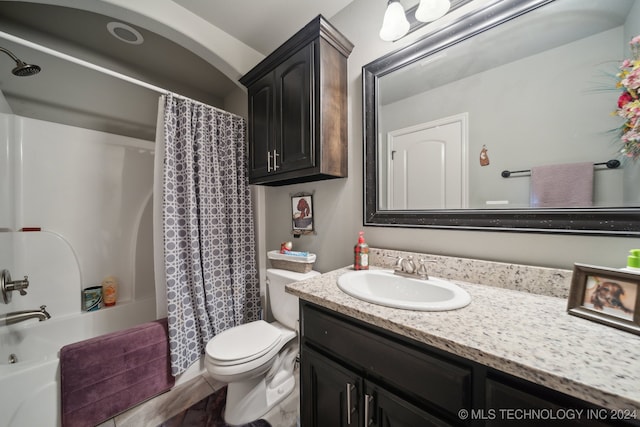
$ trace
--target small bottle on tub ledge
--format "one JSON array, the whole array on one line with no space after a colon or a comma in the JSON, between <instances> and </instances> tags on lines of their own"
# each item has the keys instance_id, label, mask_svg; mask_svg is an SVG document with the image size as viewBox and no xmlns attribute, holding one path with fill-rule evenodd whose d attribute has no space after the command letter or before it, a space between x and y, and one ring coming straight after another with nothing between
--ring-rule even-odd
<instances>
[{"instance_id":1,"label":"small bottle on tub ledge","mask_svg":"<svg viewBox=\"0 0 640 427\"><path fill-rule=\"evenodd\" d=\"M369 251L369 247L364 238L364 232L360 230L358 241L354 248L354 270L367 270L369 267L369 262L368 257Z\"/></svg>"},{"instance_id":2,"label":"small bottle on tub ledge","mask_svg":"<svg viewBox=\"0 0 640 427\"><path fill-rule=\"evenodd\" d=\"M118 282L117 278L112 276L108 276L102 281L102 285L103 303L105 307L116 305Z\"/></svg>"}]
</instances>

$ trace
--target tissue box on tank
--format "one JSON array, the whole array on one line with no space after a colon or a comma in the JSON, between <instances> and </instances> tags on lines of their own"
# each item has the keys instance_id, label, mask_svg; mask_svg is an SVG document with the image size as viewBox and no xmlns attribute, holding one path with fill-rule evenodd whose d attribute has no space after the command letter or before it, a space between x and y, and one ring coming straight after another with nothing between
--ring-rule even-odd
<instances>
[{"instance_id":1,"label":"tissue box on tank","mask_svg":"<svg viewBox=\"0 0 640 427\"><path fill-rule=\"evenodd\" d=\"M267 256L271 264L272 268L287 270L302 273L307 273L311 271L316 259L316 255L311 253L306 256L297 256L282 254L279 251L275 250L268 252Z\"/></svg>"}]
</instances>

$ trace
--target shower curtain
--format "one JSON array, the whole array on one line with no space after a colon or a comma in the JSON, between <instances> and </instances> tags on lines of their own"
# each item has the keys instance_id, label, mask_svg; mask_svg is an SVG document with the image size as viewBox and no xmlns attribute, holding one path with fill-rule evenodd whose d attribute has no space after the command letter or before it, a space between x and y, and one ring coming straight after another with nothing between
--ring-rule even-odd
<instances>
[{"instance_id":1,"label":"shower curtain","mask_svg":"<svg viewBox=\"0 0 640 427\"><path fill-rule=\"evenodd\" d=\"M166 312L168 320L172 375L177 375L183 372L203 354L207 342L215 335L231 327L259 318L260 300L256 261L252 203L246 174L245 135L246 124L244 118L170 93L164 97L164 105L159 113L163 126L158 125L156 171L156 189L157 200L156 219L161 214L162 239L156 244L156 280L166 279Z\"/></svg>"}]
</instances>

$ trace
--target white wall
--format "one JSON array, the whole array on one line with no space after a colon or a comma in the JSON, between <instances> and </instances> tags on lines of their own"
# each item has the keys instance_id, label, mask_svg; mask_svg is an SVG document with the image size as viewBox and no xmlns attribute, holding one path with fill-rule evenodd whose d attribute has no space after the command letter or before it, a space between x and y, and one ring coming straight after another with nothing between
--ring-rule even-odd
<instances>
[{"instance_id":1,"label":"white wall","mask_svg":"<svg viewBox=\"0 0 640 427\"><path fill-rule=\"evenodd\" d=\"M29 275L31 284L25 297L14 292L12 304L0 306L0 312L36 308L45 303L55 317L81 312L81 289L100 284L104 277L112 275L120 279L118 303L154 297L151 200L153 173L153 143L136 139L11 115L1 114L2 152L9 152L1 165L11 171L9 185L0 186L0 200L5 208L0 211L0 252L7 256L0 267L9 269L14 279ZM23 227L40 227L41 232L19 232Z\"/></svg>"},{"instance_id":2,"label":"white wall","mask_svg":"<svg viewBox=\"0 0 640 427\"><path fill-rule=\"evenodd\" d=\"M0 92L0 113L4 113L8 114L12 113L12 110L5 97L1 90Z\"/></svg>"},{"instance_id":3,"label":"white wall","mask_svg":"<svg viewBox=\"0 0 640 427\"><path fill-rule=\"evenodd\" d=\"M630 54L629 41L634 37L640 33L640 2L635 1L630 11L626 22L624 28L624 37L622 49L623 47L626 56Z\"/></svg>"},{"instance_id":4,"label":"white wall","mask_svg":"<svg viewBox=\"0 0 640 427\"><path fill-rule=\"evenodd\" d=\"M281 241L291 240L290 195L300 191L314 192L314 218L318 235L294 239L294 248L301 250L308 250L318 254L316 269L325 271L351 264L358 231L363 228L363 153L361 67L385 54L412 42L429 30L429 25L397 43L385 43L379 39L378 33L386 1L355 0L330 20L355 46L349 60L349 147L349 178L265 189L265 222L264 241L267 249L276 249ZM402 249L430 253L571 269L574 261L615 267L624 265L628 249L640 247L640 238L565 235L547 234L418 229L383 227L365 227L365 237L370 245L385 248ZM431 25L444 25L446 20Z\"/></svg>"},{"instance_id":5,"label":"white wall","mask_svg":"<svg viewBox=\"0 0 640 427\"><path fill-rule=\"evenodd\" d=\"M230 94L225 97L223 105L223 109L246 118L248 115L248 109L247 94L246 90L239 88L235 88Z\"/></svg>"}]
</instances>

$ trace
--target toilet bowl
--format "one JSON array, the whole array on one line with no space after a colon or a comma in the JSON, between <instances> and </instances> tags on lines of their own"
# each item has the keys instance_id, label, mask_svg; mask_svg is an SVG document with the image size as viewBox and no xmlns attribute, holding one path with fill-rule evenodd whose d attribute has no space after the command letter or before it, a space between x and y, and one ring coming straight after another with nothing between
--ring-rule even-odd
<instances>
[{"instance_id":1,"label":"toilet bowl","mask_svg":"<svg viewBox=\"0 0 640 427\"><path fill-rule=\"evenodd\" d=\"M271 311L275 321L271 323L259 320L231 328L213 337L207 344L205 352L205 367L211 378L228 383L227 398L224 414L225 423L233 425L247 424L260 418L292 392L295 387L295 379L293 373L298 352L297 332L298 314L298 298L285 292L285 284L303 280L319 275L316 271L301 273L276 269L267 269L267 291Z\"/></svg>"}]
</instances>

